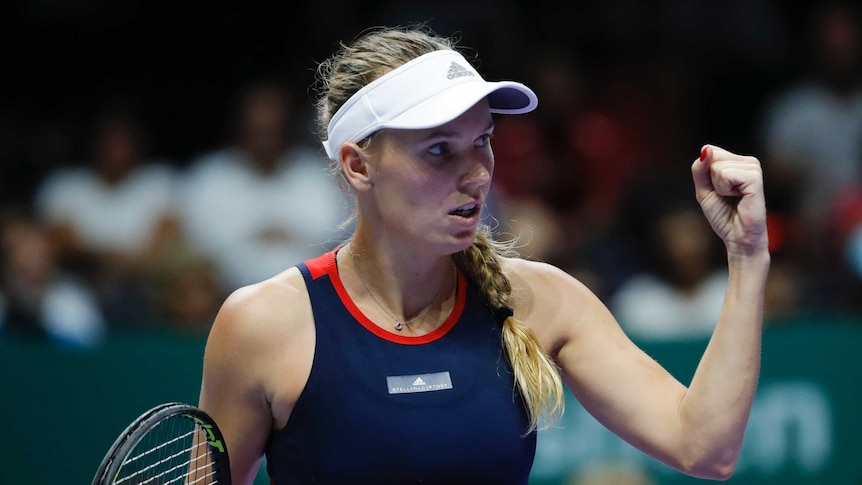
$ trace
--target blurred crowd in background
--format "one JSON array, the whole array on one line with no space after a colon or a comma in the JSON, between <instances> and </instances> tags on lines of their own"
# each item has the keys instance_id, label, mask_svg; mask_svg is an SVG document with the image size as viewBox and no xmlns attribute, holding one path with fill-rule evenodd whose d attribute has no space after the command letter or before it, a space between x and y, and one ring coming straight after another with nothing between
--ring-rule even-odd
<instances>
[{"instance_id":1,"label":"blurred crowd in background","mask_svg":"<svg viewBox=\"0 0 862 485\"><path fill-rule=\"evenodd\" d=\"M840 2L783 3L766 1L612 1L568 4L565 12L519 0L460 2L333 1L259 8L247 5L116 5L96 0L68 2L19 1L9 31L11 49L0 118L0 341L39 338L74 347L98 346L110 333L160 328L205 335L224 297L235 288L266 278L335 246L349 233L350 201L328 170L312 124L314 67L344 41L368 26L425 22L440 34L456 35L479 56L478 68L488 80L519 79L536 90L541 104L532 114L499 118L493 145L498 162L487 219L501 237L518 237L521 255L554 263L580 278L606 302L633 339L705 338L717 318L727 276L722 248L695 203L689 168L705 142L758 157L764 166L772 260L765 311L768 325L785 325L809 314L862 317L862 34L859 10Z\"/></svg>"}]
</instances>

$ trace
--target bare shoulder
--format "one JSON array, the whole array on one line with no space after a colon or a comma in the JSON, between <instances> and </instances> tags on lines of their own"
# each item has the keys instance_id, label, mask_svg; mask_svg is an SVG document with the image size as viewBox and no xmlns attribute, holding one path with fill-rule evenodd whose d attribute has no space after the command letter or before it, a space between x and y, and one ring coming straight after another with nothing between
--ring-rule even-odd
<instances>
[{"instance_id":1,"label":"bare shoulder","mask_svg":"<svg viewBox=\"0 0 862 485\"><path fill-rule=\"evenodd\" d=\"M516 317L530 326L536 333L545 348L553 354L564 345L577 337L583 331L594 326L594 322L613 320L607 308L594 292L574 276L555 266L547 263L516 258L501 258L502 269L509 279L512 286L513 304Z\"/></svg>"},{"instance_id":2,"label":"bare shoulder","mask_svg":"<svg viewBox=\"0 0 862 485\"><path fill-rule=\"evenodd\" d=\"M516 303L522 305L530 303L548 302L561 298L568 300L585 298L590 299L595 297L592 291L580 281L570 274L559 268L548 263L517 258L501 258L502 269L511 282Z\"/></svg>"},{"instance_id":3,"label":"bare shoulder","mask_svg":"<svg viewBox=\"0 0 862 485\"><path fill-rule=\"evenodd\" d=\"M231 451L231 466L237 475L249 476L256 468L265 446L266 439L272 426L283 426L304 385L313 359L314 345L314 324L308 295L301 273L294 267L268 280L235 290L224 301L212 326L205 348L202 383L199 403L220 425Z\"/></svg>"},{"instance_id":4,"label":"bare shoulder","mask_svg":"<svg viewBox=\"0 0 862 485\"><path fill-rule=\"evenodd\" d=\"M294 267L268 280L238 289L227 297L214 321L207 341L204 359L204 381L205 387L255 396L270 403L278 396L286 396L289 400L301 390L313 356L315 338L313 316L308 295L301 273ZM279 375L297 376L295 380L288 379L276 380Z\"/></svg>"},{"instance_id":5,"label":"bare shoulder","mask_svg":"<svg viewBox=\"0 0 862 485\"><path fill-rule=\"evenodd\" d=\"M226 298L219 311L210 334L210 339L228 338L236 345L248 344L265 346L280 338L293 334L304 325L310 325L312 321L309 299L301 274L296 268L292 268L267 280L235 290Z\"/></svg>"}]
</instances>

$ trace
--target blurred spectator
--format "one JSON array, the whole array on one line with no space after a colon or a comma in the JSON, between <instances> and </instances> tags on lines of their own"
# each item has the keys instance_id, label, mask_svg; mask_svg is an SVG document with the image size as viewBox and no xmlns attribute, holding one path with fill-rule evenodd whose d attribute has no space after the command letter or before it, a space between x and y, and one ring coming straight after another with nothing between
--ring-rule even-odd
<instances>
[{"instance_id":1,"label":"blurred spectator","mask_svg":"<svg viewBox=\"0 0 862 485\"><path fill-rule=\"evenodd\" d=\"M99 302L110 325L124 327L150 324L156 315L145 283L148 273L170 248L176 247L181 236L173 212L176 170L167 161L148 159L146 133L136 112L124 101L109 101L96 118L91 140L91 159L87 164L60 166L48 173L37 190L34 203L40 218L49 227L62 265L82 275L96 289Z\"/></svg>"},{"instance_id":2,"label":"blurred spectator","mask_svg":"<svg viewBox=\"0 0 862 485\"><path fill-rule=\"evenodd\" d=\"M811 56L811 61L803 78L773 94L765 109L762 130L763 141L773 180L781 173L799 192L798 207L806 218L814 220L826 213L842 189L857 184L862 176L862 87L860 75L862 56L862 35L857 14L848 5L833 2L824 4L813 14L807 54Z\"/></svg>"},{"instance_id":3,"label":"blurred spectator","mask_svg":"<svg viewBox=\"0 0 862 485\"><path fill-rule=\"evenodd\" d=\"M852 200L862 185L862 54L862 35L859 12L846 2L828 2L816 6L810 18L803 59L808 61L803 77L774 92L764 108L760 135L764 151L768 204L771 210L770 239L776 268L791 264L786 273L799 273L803 307L829 309L849 303L855 296L848 294L846 262L840 257L848 232L845 201Z\"/></svg>"},{"instance_id":4,"label":"blurred spectator","mask_svg":"<svg viewBox=\"0 0 862 485\"><path fill-rule=\"evenodd\" d=\"M526 198L534 198L549 206L556 212L561 212L570 208L578 196L577 189L582 189L578 169L582 165L580 152L575 146L574 127L585 109L586 88L575 54L558 47L546 46L535 50L541 54L532 60L530 75L533 85L541 103L545 100L554 101L543 104L543 108L518 117L502 117L496 120L495 138L493 144L496 160L494 179L495 187L501 191L504 198L516 201Z\"/></svg>"},{"instance_id":5,"label":"blurred spectator","mask_svg":"<svg viewBox=\"0 0 862 485\"><path fill-rule=\"evenodd\" d=\"M260 81L245 86L239 94L235 111L231 117L231 138L226 145L194 160L185 175L181 206L183 227L191 242L211 257L226 289L232 289L264 279L320 253L322 249L335 246L339 239L339 226L347 217L347 198L328 173L321 149L304 143L307 127L295 111L293 95L278 82Z\"/></svg>"},{"instance_id":6,"label":"blurred spectator","mask_svg":"<svg viewBox=\"0 0 862 485\"><path fill-rule=\"evenodd\" d=\"M209 329L222 302L227 295L213 262L199 253L181 245L166 249L147 273L146 282L152 303L159 319L166 327L182 332L205 334Z\"/></svg>"},{"instance_id":7,"label":"blurred spectator","mask_svg":"<svg viewBox=\"0 0 862 485\"><path fill-rule=\"evenodd\" d=\"M665 194L660 186L657 193L645 192L644 198L636 199L638 224L641 231L636 238L647 245L644 251L645 263L639 271L623 282L614 294L609 304L624 330L634 339L647 340L670 340L708 338L713 330L722 306L728 275L724 266L719 264L717 238L701 213L700 208L684 199Z\"/></svg>"},{"instance_id":8,"label":"blurred spectator","mask_svg":"<svg viewBox=\"0 0 862 485\"><path fill-rule=\"evenodd\" d=\"M89 287L63 271L58 264L47 230L30 217L13 211L9 211L0 218L0 340L13 339L47 339L62 347L89 348L100 343L105 330L105 323L95 296Z\"/></svg>"},{"instance_id":9,"label":"blurred spectator","mask_svg":"<svg viewBox=\"0 0 862 485\"><path fill-rule=\"evenodd\" d=\"M548 261L555 257L564 238L563 216L571 207L579 189L577 169L580 165L579 154L572 146L570 129L581 112L584 92L579 67L573 54L564 50L548 47L536 50L542 54L533 60L531 75L534 79L533 86L540 100L553 99L554 103L549 103L539 110L518 117L502 117L497 119L493 147L496 159L493 190L500 202L502 226L521 238L519 252L529 258Z\"/></svg>"},{"instance_id":10,"label":"blurred spectator","mask_svg":"<svg viewBox=\"0 0 862 485\"><path fill-rule=\"evenodd\" d=\"M503 195L505 215L517 221L516 227L532 228L535 242L530 242L523 254L555 263L586 282L602 297L607 296L626 275L627 241L618 238L620 214L631 186L644 175L672 165L686 173L689 159L681 154L682 124L680 120L685 91L679 66L659 56L649 56L608 69L583 65L577 53L556 45L535 49L541 54L532 59L530 79L543 108L523 116L502 118L498 122L493 143L496 158L495 183Z\"/></svg>"},{"instance_id":11,"label":"blurred spectator","mask_svg":"<svg viewBox=\"0 0 862 485\"><path fill-rule=\"evenodd\" d=\"M838 229L838 236L841 243L841 260L845 263L849 277L847 281L847 294L845 311L855 312L857 314L862 311L862 186L858 191L851 193L839 201L835 217L841 223Z\"/></svg>"}]
</instances>

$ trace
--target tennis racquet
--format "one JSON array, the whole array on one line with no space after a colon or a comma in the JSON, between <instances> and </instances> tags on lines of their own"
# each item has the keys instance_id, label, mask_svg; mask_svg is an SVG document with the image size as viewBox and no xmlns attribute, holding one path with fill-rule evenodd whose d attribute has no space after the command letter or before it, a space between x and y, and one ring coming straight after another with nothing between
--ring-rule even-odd
<instances>
[{"instance_id":1,"label":"tennis racquet","mask_svg":"<svg viewBox=\"0 0 862 485\"><path fill-rule=\"evenodd\" d=\"M222 435L213 419L201 409L184 403L172 402L156 406L138 417L120 434L103 459L91 485L209 485L213 484L230 485L231 481L228 454Z\"/></svg>"}]
</instances>

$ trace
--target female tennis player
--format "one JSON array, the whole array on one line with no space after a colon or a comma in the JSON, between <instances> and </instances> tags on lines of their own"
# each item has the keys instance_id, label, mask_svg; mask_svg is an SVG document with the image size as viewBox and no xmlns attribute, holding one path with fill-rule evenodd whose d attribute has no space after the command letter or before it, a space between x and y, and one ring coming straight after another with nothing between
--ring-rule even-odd
<instances>
[{"instance_id":1,"label":"female tennis player","mask_svg":"<svg viewBox=\"0 0 862 485\"><path fill-rule=\"evenodd\" d=\"M370 30L321 64L318 115L325 151L355 199L355 232L339 249L293 267L270 279L235 291L225 302L212 327L206 350L200 404L223 428L235 483L250 484L265 455L272 484L341 483L410 484L526 484L533 463L538 430L563 412L564 386L603 424L643 452L692 476L725 479L734 472L758 379L764 287L769 267L762 174L759 160L707 145L691 166L695 194L709 223L726 246L729 271L726 299L710 341L689 385L681 383L629 340L603 303L584 285L559 268L515 256L480 224L480 213L490 188L495 163L491 148L495 114L525 114L538 106L534 92L518 82L486 82L450 40L420 28Z\"/></svg>"}]
</instances>

